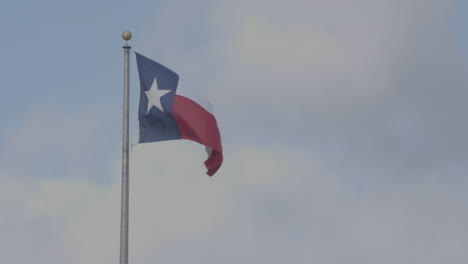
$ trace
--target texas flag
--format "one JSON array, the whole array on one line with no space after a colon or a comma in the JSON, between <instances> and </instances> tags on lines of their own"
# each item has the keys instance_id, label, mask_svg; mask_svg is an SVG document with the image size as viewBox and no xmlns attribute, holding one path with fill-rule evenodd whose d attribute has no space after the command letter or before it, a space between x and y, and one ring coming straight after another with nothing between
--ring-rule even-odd
<instances>
[{"instance_id":1,"label":"texas flag","mask_svg":"<svg viewBox=\"0 0 468 264\"><path fill-rule=\"evenodd\" d=\"M174 72L162 65L136 52L138 70L140 82L139 123L139 143L143 143L181 139L188 139L199 143L205 145L208 155L205 165L208 169L207 174L211 176L219 169L223 161L222 148L219 130L213 112L211 104L199 94L196 90L191 87Z\"/></svg>"}]
</instances>

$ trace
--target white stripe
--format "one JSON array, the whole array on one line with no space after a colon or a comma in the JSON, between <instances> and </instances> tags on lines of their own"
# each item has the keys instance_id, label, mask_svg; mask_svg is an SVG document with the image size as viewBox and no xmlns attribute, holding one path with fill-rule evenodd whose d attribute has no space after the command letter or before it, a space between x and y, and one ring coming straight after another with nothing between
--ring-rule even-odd
<instances>
[{"instance_id":1,"label":"white stripe","mask_svg":"<svg viewBox=\"0 0 468 264\"><path fill-rule=\"evenodd\" d=\"M208 157L210 157L213 151L213 149L211 147L205 146L206 151L208 155Z\"/></svg>"},{"instance_id":2,"label":"white stripe","mask_svg":"<svg viewBox=\"0 0 468 264\"><path fill-rule=\"evenodd\" d=\"M214 115L212 106L210 102L193 86L189 85L186 81L179 77L179 80L176 92L177 95L183 96L195 102L205 109L206 110L213 115Z\"/></svg>"}]
</instances>

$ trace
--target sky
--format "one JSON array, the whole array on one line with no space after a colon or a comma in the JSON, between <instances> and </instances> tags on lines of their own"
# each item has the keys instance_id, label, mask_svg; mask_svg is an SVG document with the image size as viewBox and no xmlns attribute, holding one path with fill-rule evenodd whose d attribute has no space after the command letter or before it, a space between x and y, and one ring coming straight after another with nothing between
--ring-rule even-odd
<instances>
[{"instance_id":1,"label":"sky","mask_svg":"<svg viewBox=\"0 0 468 264\"><path fill-rule=\"evenodd\" d=\"M304 263L397 264L468 263L468 231L468 178L467 66L468 62L468 2L460 0L323 0L151 1L147 0L125 1L11 1L0 2L1 61L0 135L0 255L5 263L118 263L119 247L123 60L121 31L132 30L132 49L169 67L202 91L212 102L222 136L225 162L213 178L206 176L203 164L207 154L202 146L188 140L137 145L137 111L139 90L134 54L131 59L130 263Z\"/></svg>"}]
</instances>

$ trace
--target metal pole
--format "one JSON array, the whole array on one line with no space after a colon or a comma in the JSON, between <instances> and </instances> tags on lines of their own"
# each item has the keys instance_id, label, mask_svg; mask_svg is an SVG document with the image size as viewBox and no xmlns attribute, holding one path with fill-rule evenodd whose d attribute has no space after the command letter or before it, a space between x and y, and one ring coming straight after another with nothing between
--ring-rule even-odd
<instances>
[{"instance_id":1,"label":"metal pole","mask_svg":"<svg viewBox=\"0 0 468 264\"><path fill-rule=\"evenodd\" d=\"M129 237L128 239L129 215L129 51L131 47L128 45L127 41L131 39L132 35L129 31L122 32L122 37L126 42L123 47L124 51L124 80L123 113L123 127L122 150L122 176L121 199L121 218L120 241L120 264L128 264L128 245Z\"/></svg>"}]
</instances>

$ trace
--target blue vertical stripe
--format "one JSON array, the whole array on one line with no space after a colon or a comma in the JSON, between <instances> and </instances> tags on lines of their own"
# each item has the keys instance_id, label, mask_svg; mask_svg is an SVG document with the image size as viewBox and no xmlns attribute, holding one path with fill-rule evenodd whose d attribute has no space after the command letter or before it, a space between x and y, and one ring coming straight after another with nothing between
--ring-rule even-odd
<instances>
[{"instance_id":1,"label":"blue vertical stripe","mask_svg":"<svg viewBox=\"0 0 468 264\"><path fill-rule=\"evenodd\" d=\"M140 83L139 121L139 143L153 142L160 141L180 139L181 135L178 127L173 115L173 107L175 95L179 79L178 75L164 66L140 54L135 52L137 61L137 66L139 75ZM147 114L147 110L148 100L145 91L149 91L155 79L157 80L158 88L160 90L172 90L161 98L161 103L164 111L162 111L156 107L152 107Z\"/></svg>"}]
</instances>

